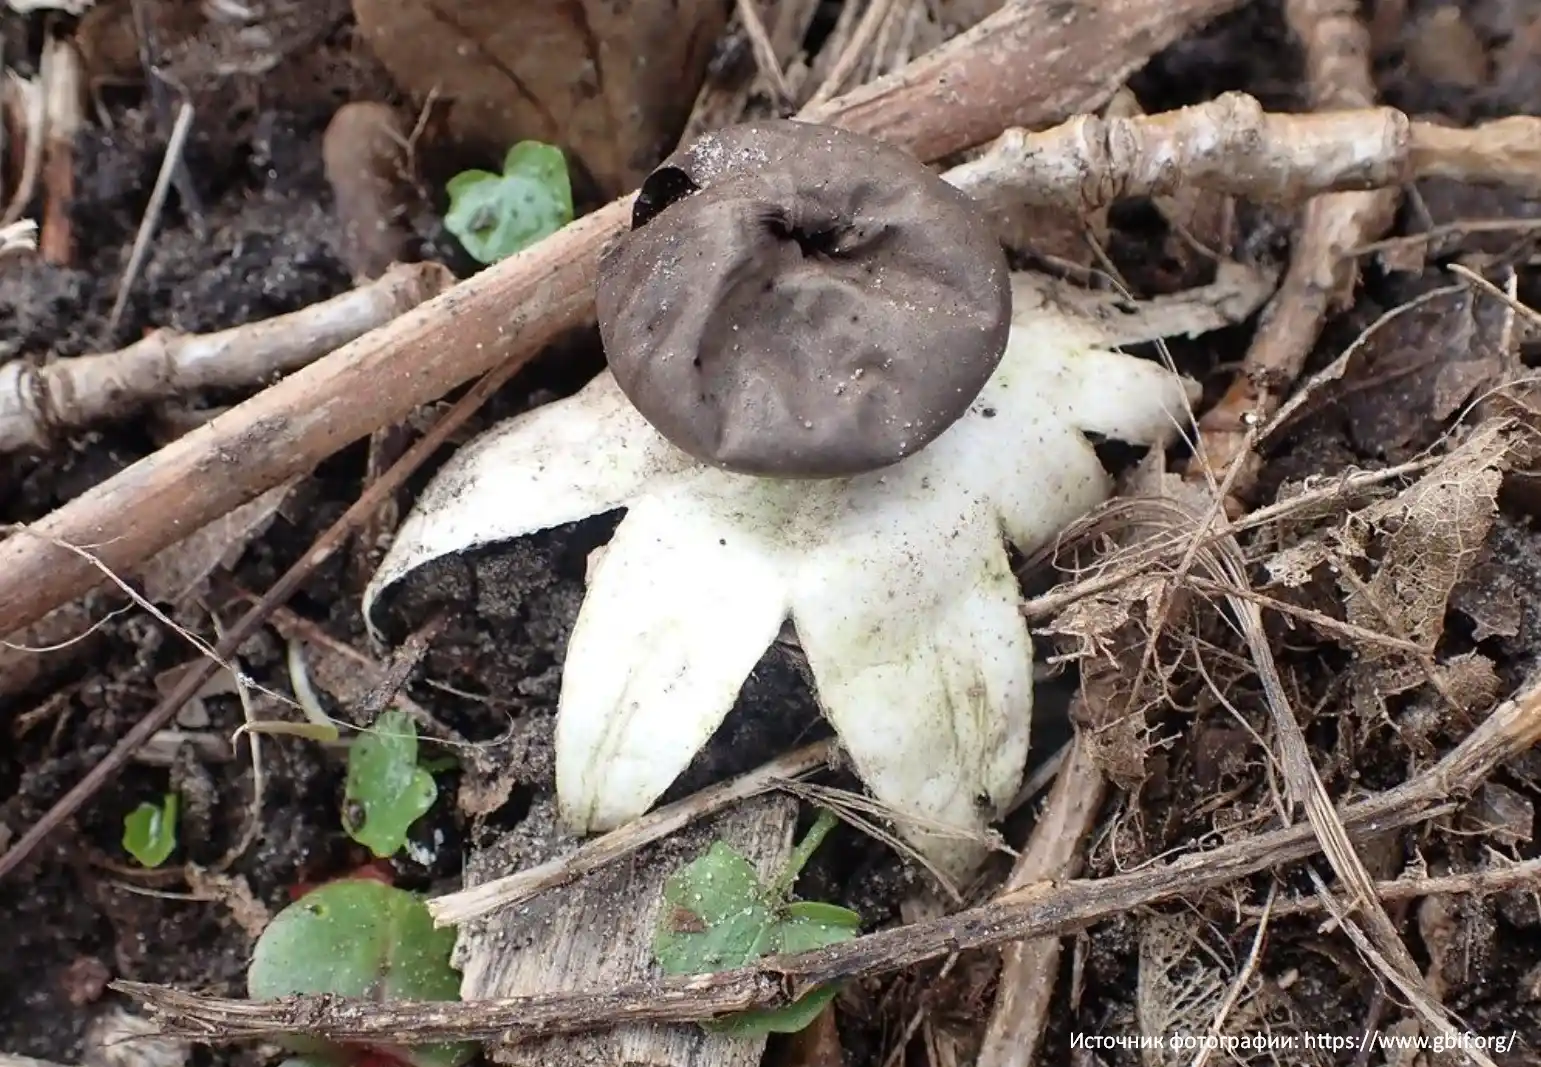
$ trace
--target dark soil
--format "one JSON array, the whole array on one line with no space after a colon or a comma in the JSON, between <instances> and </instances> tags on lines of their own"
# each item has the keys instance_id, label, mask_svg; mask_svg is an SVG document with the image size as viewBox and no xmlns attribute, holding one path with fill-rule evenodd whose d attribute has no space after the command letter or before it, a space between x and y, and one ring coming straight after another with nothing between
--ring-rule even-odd
<instances>
[{"instance_id":1,"label":"dark soil","mask_svg":"<svg viewBox=\"0 0 1541 1067\"><path fill-rule=\"evenodd\" d=\"M390 98L391 88L339 25L314 56L258 78L235 78L200 118L187 161L204 208L198 221L174 196L122 322L110 338L105 325L170 129L137 88L103 91L110 130L93 122L76 142L78 263L66 270L29 262L0 272L0 357L49 359L114 348L157 326L208 332L303 307L349 287L320 150L321 133L339 101ZM0 884L0 1051L78 1063L92 1013L111 999L101 975L240 996L251 940L225 902L190 898L176 863L215 864L243 835L253 778L244 751L239 759L130 767L27 866ZM476 826L442 802L414 833L420 847L391 861L397 883L416 890L457 885L466 849L518 824L535 798L551 791L550 737L564 645L581 599L585 558L614 528L611 515L424 572L390 603L389 636L398 641L446 603L454 610L415 675L409 695L466 739L495 743L465 770L441 778L441 796L452 797L463 775L502 780L510 801ZM123 613L0 709L11 740L0 749L0 837L25 831L158 699L157 678L197 656L188 643L141 613ZM1397 35L1381 43L1378 76L1387 103L1459 122L1541 109L1541 13L1515 0L1470 0L1459 8L1484 63L1475 71L1436 61L1420 26L1436 4L1414 0ZM1311 473L1396 463L1431 443L1453 414L1429 409L1427 373L1447 358L1424 322L1385 342L1376 357L1395 383L1326 406L1274 447L1259 498ZM298 885L338 875L371 859L341 829L342 761L310 742L278 738L264 744L268 785L257 839L224 871L272 911L284 906ZM1299 66L1275 3L1259 3L1162 55L1132 82L1147 111L1242 89L1281 109L1306 107ZM1464 967L1449 978L1447 1004L1480 1034L1517 1032L1541 1049L1541 921L1533 894L1516 893L1469 905L1466 930L1480 931ZM1534 666L1541 615L1541 545L1523 501L1507 505L1482 572L1451 616L1451 631L1488 654L1510 686ZM77 436L43 455L0 458L0 522L32 521L157 448L185 424L186 411L161 411ZM204 599L175 607L179 622L212 636L208 606L227 624L243 606L236 591L264 591L358 495L366 454L356 446L329 460ZM1375 988L1344 940L1317 932L1317 916L1278 921L1261 964L1316 1032L1358 1033ZM751 766L822 729L794 661L773 650L718 738L670 793L675 796ZM877 1065L923 994L944 1024L964 1032L988 1009L989 970L966 965L934 989L930 971L847 990L841 1020L850 1064ZM1133 1032L1138 931L1130 915L1078 941L1080 1007L1069 1010L1070 954L1044 1062L1070 1062L1071 1032ZM1140 796L1120 798L1118 867L1141 862L1193 839L1194 828L1166 815L1194 802L1194 766L1210 767L1199 741L1226 722L1173 716L1157 725L1183 742L1159 757ZM1436 245L1422 274L1393 274L1370 265L1357 305L1327 330L1315 365L1324 365L1384 310L1450 278L1436 265L1478 251L1519 268L1521 297L1538 303L1532 250L1523 236L1486 234ZM870 928L892 922L913 874L884 849L842 829L810 871L803 893L858 908ZM369 554L356 547L327 563L288 607L367 653L357 606ZM188 816L172 867L147 875L121 849L123 815L171 786L208 802ZM1136 288L1151 294L1197 280L1138 204L1119 217L1112 253ZM509 386L481 416L478 426L573 389L601 364L595 338L583 335ZM1449 183L1424 183L1404 211L1403 232L1461 218L1534 218L1541 205ZM1352 768L1337 762L1336 725L1325 715L1311 725L1331 791L1392 785L1406 776L1408 754L1393 742L1367 743ZM1331 695L1335 653L1315 645L1286 662L1305 708ZM284 639L269 629L241 650L241 667L263 685L288 692ZM1251 330L1237 328L1179 348L1184 365L1203 371L1238 359ZM1484 844L1413 835L1392 845L1391 878L1417 847L1439 862L1469 861ZM1216 903L1214 952L1242 960L1254 935ZM191 729L225 739L244 721L233 695L205 698L208 721ZM1508 596L1518 623L1511 634L1476 635L1480 606ZM1250 231L1258 255L1284 243L1288 220L1260 213ZM1508 787L1541 802L1541 766L1506 775ZM1042 702L1037 726L1049 752L1065 730ZM426 254L446 255L445 235L429 227L419 234ZM203 1062L255 1062L248 1050L202 1053ZM193 397L189 411L235 402L239 396ZM1093 855L1093 874L1116 869L1106 846ZM1106 1053L1107 1064L1136 1064L1138 1053ZM96 618L116 603L95 597ZM1226 377L1209 374L1211 398Z\"/></svg>"}]
</instances>

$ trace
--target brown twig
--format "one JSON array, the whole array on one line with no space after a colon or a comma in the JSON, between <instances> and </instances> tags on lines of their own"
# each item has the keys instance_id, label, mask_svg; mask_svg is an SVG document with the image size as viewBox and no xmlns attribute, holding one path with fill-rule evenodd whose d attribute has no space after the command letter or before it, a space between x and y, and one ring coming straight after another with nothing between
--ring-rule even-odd
<instances>
[{"instance_id":1,"label":"brown twig","mask_svg":"<svg viewBox=\"0 0 1541 1067\"><path fill-rule=\"evenodd\" d=\"M1314 855L1322 846L1310 826L1295 825L1107 878L1036 884L953 915L862 936L854 941L803 954L762 958L746 968L695 976L662 979L609 989L468 1002L403 1002L388 1004L328 997L298 997L259 1002L204 997L154 985L120 982L113 986L159 1013L165 1033L214 1043L300 1033L335 1040L413 1043L465 1039L517 1040L605 1028L619 1023L696 1021L731 1012L782 1006L822 984L895 971L957 952L1067 933L1128 911L1223 886L1247 876ZM1497 767L1541 740L1541 677L1533 677L1439 762L1398 787L1345 806L1336 814L1354 838L1369 838L1453 811L1452 796L1467 796Z\"/></svg>"},{"instance_id":2,"label":"brown twig","mask_svg":"<svg viewBox=\"0 0 1541 1067\"><path fill-rule=\"evenodd\" d=\"M191 103L184 101L179 108L152 192L140 222L125 270L119 281L113 304L99 342L107 345L115 337L139 273L147 256L179 166L182 162L184 149L195 119L195 112Z\"/></svg>"},{"instance_id":3,"label":"brown twig","mask_svg":"<svg viewBox=\"0 0 1541 1067\"><path fill-rule=\"evenodd\" d=\"M523 365L562 332L592 322L594 273L599 251L628 223L629 195L569 225L544 241L476 275L397 320L295 373L207 426L108 479L34 524L41 537L13 537L0 544L0 616L9 630L22 627L101 582L97 569L55 543L91 544L109 568L126 567L264 490L312 468L324 458L496 365ZM1065 11L1058 5L1012 3L961 36L899 71L803 116L883 137L927 161L987 141L1011 125L1041 126L1099 104L1154 53L1241 0L1106 0Z\"/></svg>"},{"instance_id":4,"label":"brown twig","mask_svg":"<svg viewBox=\"0 0 1541 1067\"><path fill-rule=\"evenodd\" d=\"M1461 894L1489 895L1527 889L1533 891L1541 888L1541 857L1514 863L1510 865L1435 877L1409 877L1375 881L1375 897L1384 903L1406 901L1429 896L1451 896ZM1317 914L1327 909L1327 905L1318 895L1273 904L1272 912L1277 917ZM1257 916L1261 910L1257 906L1247 905L1239 909L1240 915Z\"/></svg>"},{"instance_id":5,"label":"brown twig","mask_svg":"<svg viewBox=\"0 0 1541 1067\"><path fill-rule=\"evenodd\" d=\"M116 352L56 360L40 368L18 359L0 366L0 452L46 447L58 431L82 428L99 420L129 417L149 403L200 389L250 387L305 366L439 294L453 283L453 274L437 263L399 266L378 281L291 313L207 335L187 335L164 329Z\"/></svg>"},{"instance_id":6,"label":"brown twig","mask_svg":"<svg viewBox=\"0 0 1541 1067\"><path fill-rule=\"evenodd\" d=\"M975 1067L1030 1067L1036 1062L1058 973L1061 943L1056 937L1007 944L1002 951L1002 965L994 1004ZM1093 827L1108 785L1082 738L1076 737L1028 845L1019 858L1005 887L1007 892L1024 889L1038 882L1055 882L1078 875L1082 860L1079 850Z\"/></svg>"},{"instance_id":7,"label":"brown twig","mask_svg":"<svg viewBox=\"0 0 1541 1067\"><path fill-rule=\"evenodd\" d=\"M1285 280L1263 316L1238 375L1220 401L1200 421L1201 445L1188 474L1197 481L1213 480L1241 459L1244 465L1233 491L1240 496L1248 496L1261 464L1258 456L1249 453L1248 434L1278 410L1313 350L1328 316L1351 304L1359 272L1352 250L1382 236L1393 220L1400 198L1400 189L1390 186L1369 192L1347 192L1318 197L1305 206ZM1317 112L1371 108L1375 102L1368 31L1360 18L1358 0L1285 0L1286 20L1304 48L1307 77Z\"/></svg>"},{"instance_id":8,"label":"brown twig","mask_svg":"<svg viewBox=\"0 0 1541 1067\"><path fill-rule=\"evenodd\" d=\"M220 639L211 654L186 673L174 689L119 740L110 753L97 764L0 857L0 879L16 868L50 833L70 817L123 767L140 747L169 722L181 708L262 623L272 608L285 602L324 561L337 551L354 529L379 506L379 502L396 489L498 389L518 370L518 363L509 362L490 371L431 427L385 475L371 485L314 543L308 551ZM39 536L31 531L22 531L21 539Z\"/></svg>"}]
</instances>

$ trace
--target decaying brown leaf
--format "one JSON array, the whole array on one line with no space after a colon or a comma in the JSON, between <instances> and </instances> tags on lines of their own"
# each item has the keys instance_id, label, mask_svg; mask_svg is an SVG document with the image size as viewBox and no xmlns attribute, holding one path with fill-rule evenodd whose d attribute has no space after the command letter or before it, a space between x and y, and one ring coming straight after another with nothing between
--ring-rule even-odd
<instances>
[{"instance_id":1,"label":"decaying brown leaf","mask_svg":"<svg viewBox=\"0 0 1541 1067\"><path fill-rule=\"evenodd\" d=\"M1363 584L1346 569L1341 573L1347 620L1357 625L1417 644L1431 657L1444 630L1445 610L1455 586L1478 562L1497 510L1497 494L1509 457L1509 435L1503 422L1484 425L1397 498L1370 508L1357 519L1363 528L1379 534L1379 565ZM1362 687L1372 690L1374 700L1415 687L1428 678L1427 666L1402 652L1385 649L1365 649L1357 667ZM1468 694L1479 699L1493 687L1482 681L1492 669L1452 666L1451 680L1465 681ZM1458 693L1449 693L1452 702L1460 703Z\"/></svg>"},{"instance_id":2,"label":"decaying brown leaf","mask_svg":"<svg viewBox=\"0 0 1541 1067\"><path fill-rule=\"evenodd\" d=\"M447 105L448 132L455 141L497 160L517 141L532 139L560 145L589 174L603 195L612 196L634 187L673 147L687 119L730 5L714 0L621 4L584 0L352 0L360 31L401 88L421 101L435 90Z\"/></svg>"},{"instance_id":3,"label":"decaying brown leaf","mask_svg":"<svg viewBox=\"0 0 1541 1067\"><path fill-rule=\"evenodd\" d=\"M1393 319L1367 337L1344 381L1344 409L1350 431L1363 454L1401 458L1403 450L1425 447L1473 394L1498 378L1505 368L1501 340L1507 308L1467 288L1442 294Z\"/></svg>"},{"instance_id":4,"label":"decaying brown leaf","mask_svg":"<svg viewBox=\"0 0 1541 1067\"><path fill-rule=\"evenodd\" d=\"M1255 1040L1259 1034L1298 1035L1311 1029L1301 1021L1288 994L1256 973L1251 960L1236 959L1237 952L1197 915L1185 912L1171 915L1154 915L1140 927L1136 1009L1141 1033L1154 1040L1141 1059L1149 1067L1184 1067L1206 1061L1196 1050L1170 1040L1173 1034L1211 1034L1235 1040L1232 1046L1207 1058L1211 1064L1272 1064L1280 1062L1279 1052ZM1298 1042L1288 1045L1289 1050L1287 1062L1302 1064L1327 1063L1326 1053ZM1241 1039L1251 1037L1250 1047Z\"/></svg>"}]
</instances>

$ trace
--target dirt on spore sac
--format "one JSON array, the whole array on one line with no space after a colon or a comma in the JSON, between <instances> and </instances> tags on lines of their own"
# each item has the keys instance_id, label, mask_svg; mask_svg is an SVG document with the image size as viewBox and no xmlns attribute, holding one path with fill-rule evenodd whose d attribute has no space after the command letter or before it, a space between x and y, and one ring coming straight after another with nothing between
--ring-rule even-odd
<instances>
[{"instance_id":1,"label":"dirt on spore sac","mask_svg":"<svg viewBox=\"0 0 1541 1067\"><path fill-rule=\"evenodd\" d=\"M115 89L101 95L110 130L93 121L76 141L76 264L64 270L31 260L0 270L0 358L60 358L125 345L156 326L208 332L302 308L350 287L319 142L332 111L346 99L395 99L342 29L326 42L330 60L241 82L229 114L200 115L186 159L203 208L197 221L174 195L116 331L106 324L170 132L140 90ZM202 757L190 766L131 765L23 868L0 882L0 1051L74 1064L87 1057L86 1025L112 998L101 975L240 996L252 943L229 902L242 894L276 912L300 886L373 860L341 828L342 758L319 745L281 737L264 743L267 785L255 841L191 900L177 873L137 870L121 849L123 815L176 782L206 800L172 863L216 864L244 835L254 781L248 759ZM385 632L398 642L438 610L449 611L408 692L439 721L485 747L440 779L441 798L465 788L507 794L500 810L473 826L443 803L413 831L414 847L390 861L397 884L418 890L455 888L467 846L493 842L552 792L551 738L563 650L582 597L585 562L615 526L612 514L422 570L386 602ZM24 832L158 700L157 678L197 656L186 642L140 612L123 612L93 635L90 656L68 661L0 705L8 738L0 753L0 836ZM1541 110L1541 15L1520 2L1477 0L1459 5L1460 23L1476 43L1462 68L1424 38L1440 4L1414 0L1397 39L1381 43L1377 76L1386 103L1456 122ZM1271 446L1260 494L1316 472L1393 464L1427 445L1441 425L1401 379L1446 355L1412 329L1380 355L1401 383L1328 406ZM1449 1006L1477 1033L1517 1033L1541 1050L1541 918L1532 893L1449 902L1468 939L1462 960L1441 959ZM1148 112L1244 89L1276 109L1306 108L1300 70L1277 3L1256 3L1161 55L1130 83ZM1158 756L1140 796L1118 798L1109 831L1118 847L1094 849L1088 874L1111 874L1192 839L1181 818L1203 785L1229 789L1256 771L1226 757L1243 744L1216 720L1198 729L1175 713L1155 727L1183 741ZM1451 637L1485 651L1511 686L1534 665L1541 636L1541 547L1526 499L1506 501L1485 562L1452 602ZM166 443L196 410L236 402L240 396L206 396L82 433L42 455L0 456L0 522L33 521ZM1306 1017L1313 1031L1357 1034L1375 992L1341 937L1320 933L1318 914L1277 920L1263 968L1277 986L1276 1019ZM772 648L725 727L670 792L672 798L744 769L824 731L793 650ZM1065 992L1074 956L1081 1006L1054 1012L1044 1062L1067 1062L1072 1032L1133 1032L1142 1005L1136 979L1141 953L1171 953L1175 982L1185 947L1159 944L1128 916L1095 927L1066 953ZM226 624L246 607L238 592L262 593L357 496L366 464L362 444L330 458L205 599ZM969 964L936 983L934 968L887 982L858 982L843 994L842 1037L850 1063L876 1067L922 996L943 1025L965 1033L988 1008L988 974ZM1312 366L1323 366L1384 310L1449 279L1439 264L1477 250L1517 264L1521 295L1538 296L1527 236L1482 234L1436 244L1422 272L1394 274L1369 264L1355 308L1329 327ZM869 930L891 922L916 876L890 852L842 827L812 864L802 894L856 907ZM341 641L370 652L358 612L365 551L354 545L325 564L287 606ZM514 381L456 438L577 387L603 360L587 331ZM1343 763L1345 722L1323 713L1307 725L1330 787L1392 785L1406 777L1405 751L1365 742ZM1111 253L1135 289L1153 294L1185 274L1158 226L1136 206L1116 218ZM1503 192L1424 182L1398 231L1467 218L1535 218L1539 206ZM1250 333L1240 328L1181 345L1181 359L1204 370L1211 401ZM241 669L265 686L288 692L285 640L269 627L241 650ZM1333 661L1309 647L1283 665L1304 683L1299 706L1332 693ZM227 739L246 718L234 694L203 697L197 732ZM1204 953L1245 960L1253 933L1220 911ZM1508 788L1541 801L1541 759L1529 758L1501 776ZM197 1063L257 1064L259 1049L199 1051ZM1448 838L1391 840L1387 860L1421 840L1440 863ZM1428 966L1432 920L1414 924L1413 952ZM444 254L446 235L419 231L423 254ZM1064 737L1064 724L1041 710L1038 737ZM1483 632L1481 620L1513 616L1512 632ZM93 618L118 606L106 593L92 595ZM1139 1053L1107 1052L1107 1065L1136 1064ZM208 633L207 615L187 608L185 622ZM402 503L432 474L432 465L416 474Z\"/></svg>"}]
</instances>

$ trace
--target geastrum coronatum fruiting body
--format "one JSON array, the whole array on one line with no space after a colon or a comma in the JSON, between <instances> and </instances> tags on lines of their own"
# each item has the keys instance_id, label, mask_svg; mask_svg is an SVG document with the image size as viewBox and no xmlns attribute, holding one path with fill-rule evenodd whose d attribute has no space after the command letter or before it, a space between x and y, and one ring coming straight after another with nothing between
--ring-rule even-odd
<instances>
[{"instance_id":1,"label":"geastrum coronatum fruiting body","mask_svg":"<svg viewBox=\"0 0 1541 1067\"><path fill-rule=\"evenodd\" d=\"M1035 305L1008 319L1003 350L991 353L999 285L1011 289L998 247L970 236L982 223L950 192L937 197L937 215L968 232L937 242L932 262L906 230L936 187L910 163L869 182L868 162L889 156L855 135L782 122L709 134L645 185L636 229L605 259L600 287L605 340L611 368L573 396L501 423L459 451L422 494L365 595L366 615L381 591L427 561L624 507L627 511L595 569L566 652L556 731L557 795L564 820L580 831L607 829L646 812L723 722L745 679L790 617L807 658L820 702L864 784L895 813L901 833L942 869L961 874L983 856L979 833L1012 797L1024 774L1032 699L1032 650L1005 542L1031 553L1109 495L1110 481L1086 434L1146 445L1166 444L1185 422L1192 385L1154 363L1112 352L1091 322ZM879 261L887 240L907 249L889 272L891 289L863 288L836 262L840 243L804 249L794 232L762 259L741 227L815 219L813 203L839 206L837 231L868 235L854 246ZM860 368L877 380L854 401L823 389ZM955 408L951 423L921 420L895 434L886 416ZM840 301L870 321L870 338L818 309ZM764 310L752 299L756 285L713 275L711 265L781 291ZM689 234L720 253L716 260L690 260ZM949 323L926 326L925 288ZM756 157L757 130L780 154ZM656 279L644 269L644 254L661 256ZM817 325L827 324L839 343L822 344ZM651 302L678 300L677 318ZM705 386L711 411L692 409ZM677 363L694 349L702 368ZM656 374L649 359L677 361Z\"/></svg>"}]
</instances>

